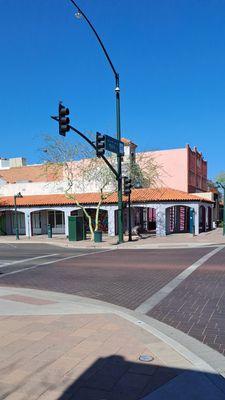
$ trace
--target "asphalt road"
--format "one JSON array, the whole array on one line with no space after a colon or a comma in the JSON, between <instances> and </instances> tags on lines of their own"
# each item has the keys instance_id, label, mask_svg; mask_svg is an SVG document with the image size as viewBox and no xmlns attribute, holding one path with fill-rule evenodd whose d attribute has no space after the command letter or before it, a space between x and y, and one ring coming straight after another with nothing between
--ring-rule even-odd
<instances>
[{"instance_id":1,"label":"asphalt road","mask_svg":"<svg viewBox=\"0 0 225 400\"><path fill-rule=\"evenodd\" d=\"M68 249L42 244L31 245L21 244L12 245L0 244L0 286L8 286L32 288L75 294L108 302L134 310L144 302L156 294L176 277L205 255L212 251L212 248L149 250L86 250ZM225 250L221 250L202 265L188 277L184 280L150 311L148 315L179 329L205 343L222 353L225 353Z\"/></svg>"}]
</instances>

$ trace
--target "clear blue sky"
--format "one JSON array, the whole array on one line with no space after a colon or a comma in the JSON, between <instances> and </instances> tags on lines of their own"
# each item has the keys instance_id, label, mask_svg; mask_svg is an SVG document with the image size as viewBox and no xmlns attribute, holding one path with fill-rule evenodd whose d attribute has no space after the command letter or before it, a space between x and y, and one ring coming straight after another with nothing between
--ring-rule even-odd
<instances>
[{"instance_id":1,"label":"clear blue sky","mask_svg":"<svg viewBox=\"0 0 225 400\"><path fill-rule=\"evenodd\" d=\"M122 136L130 138L138 144L139 150L162 149L185 146L186 142L192 146L196 145L208 161L209 177L213 177L225 167L225 0L77 0L94 24L102 38L120 75L121 81L121 102ZM41 135L45 133L57 135L57 124L48 116L57 113L57 101L62 100L71 109L71 119L74 125L84 131L115 133L114 81L112 73L94 36L84 21L75 19L74 10L69 0L0 0L0 23L1 73L0 77L1 141L0 157L26 156L29 162L40 162L38 149L41 145Z\"/></svg>"}]
</instances>

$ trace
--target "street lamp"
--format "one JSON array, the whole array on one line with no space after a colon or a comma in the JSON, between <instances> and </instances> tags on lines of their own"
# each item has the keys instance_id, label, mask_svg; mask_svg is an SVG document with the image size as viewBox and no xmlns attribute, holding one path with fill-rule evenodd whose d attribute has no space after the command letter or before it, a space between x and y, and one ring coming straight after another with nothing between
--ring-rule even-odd
<instances>
[{"instance_id":1,"label":"street lamp","mask_svg":"<svg viewBox=\"0 0 225 400\"><path fill-rule=\"evenodd\" d=\"M121 141L121 132L120 109L120 91L119 74L116 70L103 43L101 39L93 25L87 17L74 0L69 1L76 7L77 11L75 15L79 19L83 17L95 35L109 63L115 79L115 85L116 107L116 118L117 136L117 140ZM119 153L117 156L117 161L118 183L118 229L119 243L123 243L123 221L122 198L122 175L121 160L121 156Z\"/></svg>"},{"instance_id":2,"label":"street lamp","mask_svg":"<svg viewBox=\"0 0 225 400\"><path fill-rule=\"evenodd\" d=\"M218 188L219 187L223 189L223 234L225 237L225 185L220 182L216 182Z\"/></svg>"},{"instance_id":3,"label":"street lamp","mask_svg":"<svg viewBox=\"0 0 225 400\"><path fill-rule=\"evenodd\" d=\"M22 194L20 193L22 192L20 192L15 195L14 196L14 204L15 220L15 225L16 239L19 240L19 233L18 218L17 206L16 199L19 198L23 198Z\"/></svg>"}]
</instances>

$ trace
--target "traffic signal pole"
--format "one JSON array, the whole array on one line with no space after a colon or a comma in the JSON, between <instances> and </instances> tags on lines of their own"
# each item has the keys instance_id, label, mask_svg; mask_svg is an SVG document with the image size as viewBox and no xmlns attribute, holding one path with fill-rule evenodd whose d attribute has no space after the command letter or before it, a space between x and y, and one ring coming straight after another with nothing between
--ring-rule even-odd
<instances>
[{"instance_id":1,"label":"traffic signal pole","mask_svg":"<svg viewBox=\"0 0 225 400\"><path fill-rule=\"evenodd\" d=\"M14 211L15 215L14 213L15 217L15 227L16 239L19 240L19 234L18 219L17 205L16 202L17 197L18 196L14 195Z\"/></svg>"},{"instance_id":2,"label":"traffic signal pole","mask_svg":"<svg viewBox=\"0 0 225 400\"><path fill-rule=\"evenodd\" d=\"M128 241L132 241L132 231L131 216L131 195L129 192L128 199Z\"/></svg>"},{"instance_id":3,"label":"traffic signal pole","mask_svg":"<svg viewBox=\"0 0 225 400\"><path fill-rule=\"evenodd\" d=\"M223 236L225 236L225 185L221 185L223 189Z\"/></svg>"},{"instance_id":4,"label":"traffic signal pole","mask_svg":"<svg viewBox=\"0 0 225 400\"><path fill-rule=\"evenodd\" d=\"M131 189L132 187L131 178L127 177L124 177L124 195L127 196L128 196L128 241L132 241L132 232L131 215Z\"/></svg>"},{"instance_id":5,"label":"traffic signal pole","mask_svg":"<svg viewBox=\"0 0 225 400\"><path fill-rule=\"evenodd\" d=\"M219 188L220 187L223 191L223 236L225 236L225 184L222 183L218 181L215 183L217 184L217 188Z\"/></svg>"},{"instance_id":6,"label":"traffic signal pole","mask_svg":"<svg viewBox=\"0 0 225 400\"><path fill-rule=\"evenodd\" d=\"M118 242L121 243L123 242L123 222L122 193L122 169L121 154L117 153L117 162L118 184ZM116 94L116 106L117 128L117 140L120 141L121 139L121 130L120 109L120 92L119 79L119 75L120 74L116 73L116 86L115 90Z\"/></svg>"},{"instance_id":7,"label":"traffic signal pole","mask_svg":"<svg viewBox=\"0 0 225 400\"><path fill-rule=\"evenodd\" d=\"M103 43L95 28L88 18L74 0L69 0L78 11L79 15L83 16L85 20L89 26L96 37L100 46L101 47L110 66L113 72L115 79L116 89L115 87L116 97L116 120L117 138L120 142L121 138L121 131L120 108L120 94L119 75L116 70ZM119 243L123 243L123 221L122 198L122 178L121 155L117 155L117 162L118 184L118 241Z\"/></svg>"}]
</instances>

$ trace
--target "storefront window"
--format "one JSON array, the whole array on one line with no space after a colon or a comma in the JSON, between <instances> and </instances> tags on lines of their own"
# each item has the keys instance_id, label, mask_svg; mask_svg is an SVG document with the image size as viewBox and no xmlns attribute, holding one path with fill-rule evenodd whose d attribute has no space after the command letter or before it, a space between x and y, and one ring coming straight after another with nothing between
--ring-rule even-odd
<instances>
[{"instance_id":1,"label":"storefront window","mask_svg":"<svg viewBox=\"0 0 225 400\"><path fill-rule=\"evenodd\" d=\"M18 224L19 229L25 229L25 218L24 213L20 212L17 212ZM16 227L16 220L15 213L14 211L12 221L13 229L17 228Z\"/></svg>"},{"instance_id":2,"label":"storefront window","mask_svg":"<svg viewBox=\"0 0 225 400\"><path fill-rule=\"evenodd\" d=\"M33 221L32 219L33 224L33 228L36 229L40 229L41 227L41 213L39 212L35 212L33 215Z\"/></svg>"},{"instance_id":3,"label":"storefront window","mask_svg":"<svg viewBox=\"0 0 225 400\"><path fill-rule=\"evenodd\" d=\"M56 217L56 226L63 225L64 221L64 213L60 211L56 211L55 213Z\"/></svg>"},{"instance_id":4,"label":"storefront window","mask_svg":"<svg viewBox=\"0 0 225 400\"><path fill-rule=\"evenodd\" d=\"M61 211L49 211L48 216L48 223L51 224L52 228L55 228L64 225L64 213Z\"/></svg>"}]
</instances>

